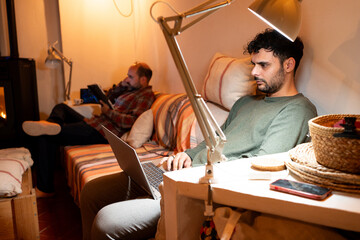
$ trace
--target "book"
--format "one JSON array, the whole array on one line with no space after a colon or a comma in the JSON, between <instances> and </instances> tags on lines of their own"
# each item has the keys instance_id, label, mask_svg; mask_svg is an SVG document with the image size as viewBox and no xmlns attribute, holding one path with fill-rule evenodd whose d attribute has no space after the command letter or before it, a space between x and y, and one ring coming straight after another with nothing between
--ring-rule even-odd
<instances>
[{"instance_id":1,"label":"book","mask_svg":"<svg viewBox=\"0 0 360 240\"><path fill-rule=\"evenodd\" d=\"M110 100L109 99L105 94L103 90L100 88L98 84L90 84L92 85L88 85L88 87L95 96L99 101L101 100L105 103L111 108L109 109L114 109L114 107Z\"/></svg>"}]
</instances>

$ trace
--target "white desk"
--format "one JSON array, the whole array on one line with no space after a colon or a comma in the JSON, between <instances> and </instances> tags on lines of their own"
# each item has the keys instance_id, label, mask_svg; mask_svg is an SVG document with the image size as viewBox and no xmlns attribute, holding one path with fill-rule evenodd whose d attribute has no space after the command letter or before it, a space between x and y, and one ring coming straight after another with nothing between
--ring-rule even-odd
<instances>
[{"instance_id":1,"label":"white desk","mask_svg":"<svg viewBox=\"0 0 360 240\"><path fill-rule=\"evenodd\" d=\"M248 180L249 172L254 171L250 167L250 159L242 159L240 160L226 162L219 164L214 167L214 171L220 182L213 185L213 200L217 203L272 214L303 221L342 229L360 232L360 195L340 192L335 192L329 197L321 201L313 200L271 190L269 188L269 183L276 179L284 177L292 180L292 176L286 174L286 172L278 173L270 180ZM204 200L207 196L207 189L206 185L198 184L198 179L204 175L204 167L197 167L171 172L164 173L164 202L166 234L166 239L198 239L200 227L204 220L203 214L204 210ZM283 158L288 158L287 153L272 155Z\"/></svg>"},{"instance_id":2,"label":"white desk","mask_svg":"<svg viewBox=\"0 0 360 240\"><path fill-rule=\"evenodd\" d=\"M71 107L80 114L84 116L86 118L90 118L94 115L100 115L101 113L101 105L99 104L94 103L86 104L74 105L73 101L71 100L64 102L66 104Z\"/></svg>"}]
</instances>

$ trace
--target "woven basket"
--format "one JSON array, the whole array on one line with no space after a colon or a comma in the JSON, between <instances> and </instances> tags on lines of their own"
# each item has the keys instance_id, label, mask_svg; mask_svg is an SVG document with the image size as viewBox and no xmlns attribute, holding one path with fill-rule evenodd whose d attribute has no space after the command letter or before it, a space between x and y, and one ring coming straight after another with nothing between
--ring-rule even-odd
<instances>
[{"instance_id":1,"label":"woven basket","mask_svg":"<svg viewBox=\"0 0 360 240\"><path fill-rule=\"evenodd\" d=\"M343 132L344 128L336 128L332 126L345 117L355 117L360 120L360 115L354 115L338 114L336 115L324 115L311 119L308 123L311 137L317 162L320 164L329 168L351 173L360 173L360 140L342 137L334 137L333 134ZM359 132L359 128L355 130Z\"/></svg>"}]
</instances>

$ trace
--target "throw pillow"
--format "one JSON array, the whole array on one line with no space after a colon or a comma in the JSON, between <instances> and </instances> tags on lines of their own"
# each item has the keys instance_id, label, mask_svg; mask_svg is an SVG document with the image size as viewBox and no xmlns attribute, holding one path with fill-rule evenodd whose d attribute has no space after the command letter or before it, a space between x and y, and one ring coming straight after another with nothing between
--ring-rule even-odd
<instances>
[{"instance_id":1,"label":"throw pillow","mask_svg":"<svg viewBox=\"0 0 360 240\"><path fill-rule=\"evenodd\" d=\"M179 127L179 120L181 116L185 109L188 109L189 103L186 94L181 93L179 94L163 94L156 99L151 108L153 112L154 118L154 128L155 126L154 140L161 146L171 150L175 150L177 146L177 139L179 138L179 134L183 136L185 135L179 132L178 125ZM190 127L186 128L190 130ZM186 130L185 128L180 130Z\"/></svg>"},{"instance_id":2,"label":"throw pillow","mask_svg":"<svg viewBox=\"0 0 360 240\"><path fill-rule=\"evenodd\" d=\"M256 83L251 74L252 65L251 64L250 58L246 58L240 59L231 57L216 53L211 62L203 85L202 94L204 99L220 105L224 107L228 110L230 110L233 104L242 96L255 94L256 90Z\"/></svg>"},{"instance_id":3,"label":"throw pillow","mask_svg":"<svg viewBox=\"0 0 360 240\"><path fill-rule=\"evenodd\" d=\"M134 148L138 148L142 146L145 142L149 140L152 134L153 130L153 113L151 109L149 109L141 114L137 119L133 125L130 131L122 136L122 139L125 141Z\"/></svg>"}]
</instances>

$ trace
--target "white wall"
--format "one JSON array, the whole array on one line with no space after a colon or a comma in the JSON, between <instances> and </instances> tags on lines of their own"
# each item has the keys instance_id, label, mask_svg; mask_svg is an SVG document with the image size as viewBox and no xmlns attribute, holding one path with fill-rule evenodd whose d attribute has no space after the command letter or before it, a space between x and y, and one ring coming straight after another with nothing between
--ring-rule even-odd
<instances>
[{"instance_id":1,"label":"white wall","mask_svg":"<svg viewBox=\"0 0 360 240\"><path fill-rule=\"evenodd\" d=\"M130 18L124 18L118 14L112 0L59 0L61 35L55 37L51 31L57 16L49 16L49 4L57 4L57 0L31 0L25 1L15 0L19 40L20 57L30 57L36 59L40 106L40 110L45 116L61 96L61 79L51 70L45 68L43 62L46 56L47 45L57 38L62 42L63 53L74 61L72 97L79 97L79 89L90 83L97 82L104 87L108 87L125 77L128 66L136 60L148 62L154 70L152 84L155 90L170 92L184 92L182 85L159 27L150 17L149 10L154 0L134 0L135 12ZM305 44L305 54L297 76L297 84L299 89L314 102L320 115L334 113L360 113L360 75L359 71L360 51L360 0L339 1L335 0L302 1L303 21L300 34ZM220 10L182 33L178 39L190 71L199 90L202 83L210 60L215 52L220 52L241 58L244 45L267 26L246 10L252 0L237 0L230 6ZM197 0L168 0L180 12L187 10L203 1ZM154 9L155 16L168 16L173 14L165 5L159 4ZM130 8L130 0L117 1L122 12L128 12ZM67 71L64 79L68 79ZM63 66L66 72L68 66Z\"/></svg>"},{"instance_id":2,"label":"white wall","mask_svg":"<svg viewBox=\"0 0 360 240\"><path fill-rule=\"evenodd\" d=\"M113 84L118 82L124 78L128 67L136 60L134 56L134 15L128 18L125 18L119 15L112 1L92 0L79 1L65 0L59 1L62 39L64 54L73 59L73 86L72 97L79 97L79 88L86 88L89 83L98 83L107 88ZM122 4L119 0L120 6L126 12L130 8L130 4ZM67 80L67 73L65 77Z\"/></svg>"},{"instance_id":3,"label":"white wall","mask_svg":"<svg viewBox=\"0 0 360 240\"><path fill-rule=\"evenodd\" d=\"M360 113L360 24L360 1L356 0L344 1L343 2L334 0L324 1L310 1L306 0L302 2L303 10L303 22L300 34L306 45L303 64L300 70L299 79L299 90L307 94L315 104L317 106L319 114L338 113Z\"/></svg>"},{"instance_id":4,"label":"white wall","mask_svg":"<svg viewBox=\"0 0 360 240\"><path fill-rule=\"evenodd\" d=\"M107 86L117 81L126 74L127 65L136 59L147 61L154 69L154 77L152 83L156 91L184 92L182 85L159 27L150 17L149 10L152 1L135 0L135 13L129 20L117 15L111 1L100 4L100 0L84 1L79 1L75 4L69 0L62 0L60 4L60 9L64 51L75 59L79 55L73 48L81 48L82 56L78 64L76 78L82 82L101 81ZM305 51L303 61L297 75L298 79L297 83L299 90L311 99L317 107L319 114L342 113L360 113L360 75L358 66L360 58L360 1L356 0L349 0L344 3L334 0L322 0L314 1L302 0L303 20L300 36L305 44ZM185 31L177 38L196 86L200 89L210 60L215 52L220 52L241 58L245 44L254 37L256 33L263 30L267 27L247 10L252 0L234 1L230 6L222 9ZM202 2L198 0L173 0L169 1L177 11L183 12ZM89 62L89 56L85 49L90 45L102 52L105 59L99 62ZM164 5L160 4L153 9L155 16L169 16L174 14ZM85 14L96 6L96 11L91 14ZM99 29L100 25L110 30ZM94 36L90 38L83 37L91 34ZM112 38L103 42L102 38ZM109 48L113 49L110 55ZM125 4L122 9L127 9Z\"/></svg>"}]
</instances>

